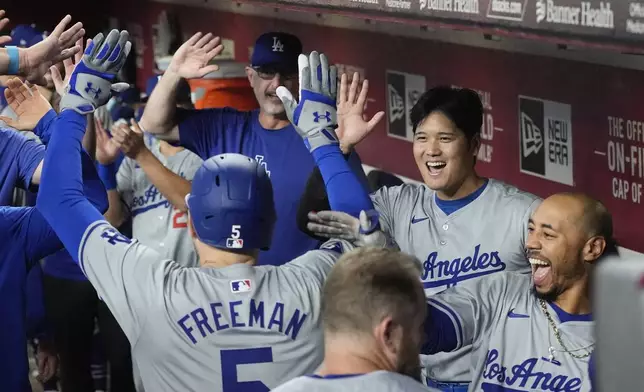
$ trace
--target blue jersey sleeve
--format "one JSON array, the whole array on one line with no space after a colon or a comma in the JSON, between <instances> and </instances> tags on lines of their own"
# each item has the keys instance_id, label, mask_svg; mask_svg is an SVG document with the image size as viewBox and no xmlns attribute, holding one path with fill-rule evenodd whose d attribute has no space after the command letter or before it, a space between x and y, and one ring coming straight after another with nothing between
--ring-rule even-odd
<instances>
[{"instance_id":1,"label":"blue jersey sleeve","mask_svg":"<svg viewBox=\"0 0 644 392\"><path fill-rule=\"evenodd\" d=\"M46 336L49 336L51 332L47 323L45 315L43 287L43 272L40 263L36 262L28 272L26 284L26 314L27 336L30 340L36 338L40 339Z\"/></svg>"},{"instance_id":2,"label":"blue jersey sleeve","mask_svg":"<svg viewBox=\"0 0 644 392\"><path fill-rule=\"evenodd\" d=\"M51 108L39 121L36 126L33 130L33 133L39 137L43 144L48 145L51 135L51 125L53 121L56 117L56 112Z\"/></svg>"},{"instance_id":3,"label":"blue jersey sleeve","mask_svg":"<svg viewBox=\"0 0 644 392\"><path fill-rule=\"evenodd\" d=\"M20 133L13 130L5 129L0 129L0 148L2 155L2 165L16 165L18 174L17 183L13 185L26 190L30 189L31 180L34 172L45 156L45 147L34 140L29 139Z\"/></svg>"},{"instance_id":4,"label":"blue jersey sleeve","mask_svg":"<svg viewBox=\"0 0 644 392\"><path fill-rule=\"evenodd\" d=\"M362 210L370 210L374 208L373 204L365 187L362 184L343 155L338 145L327 145L315 149L312 153L323 177L328 196L330 206L332 210L345 212L357 217Z\"/></svg>"},{"instance_id":5,"label":"blue jersey sleeve","mask_svg":"<svg viewBox=\"0 0 644 392\"><path fill-rule=\"evenodd\" d=\"M37 207L56 233L74 260L78 262L78 251L81 239L87 228L95 222L103 220L102 211L106 211L108 204L106 192L101 180L96 173L96 169L90 157L83 152L81 143L85 132L86 118L73 110L65 110L54 120L52 133L45 161L40 189L37 200ZM93 199L94 205L89 201Z\"/></svg>"}]
</instances>

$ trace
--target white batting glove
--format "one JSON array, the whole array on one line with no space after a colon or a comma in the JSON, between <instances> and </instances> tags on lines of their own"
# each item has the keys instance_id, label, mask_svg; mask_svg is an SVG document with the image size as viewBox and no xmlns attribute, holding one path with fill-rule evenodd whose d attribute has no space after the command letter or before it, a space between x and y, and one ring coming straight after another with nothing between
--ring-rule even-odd
<instances>
[{"instance_id":1,"label":"white batting glove","mask_svg":"<svg viewBox=\"0 0 644 392\"><path fill-rule=\"evenodd\" d=\"M336 97L337 93L337 70L335 66L330 66L327 57L314 51L308 57L301 54L298 59L299 75L299 104L287 88L281 85L277 88L276 93L284 105L287 116L298 132L304 139L306 145L310 152L321 146L339 143L335 130L337 123Z\"/></svg>"},{"instance_id":2,"label":"white batting glove","mask_svg":"<svg viewBox=\"0 0 644 392\"><path fill-rule=\"evenodd\" d=\"M353 243L358 246L366 246L387 248L391 248L395 246L379 228L379 215L377 211L373 210L366 211L362 210L358 219L346 213L337 211L328 211L312 212L308 214L310 222L307 224L307 228L317 236L325 238L331 238L344 239Z\"/></svg>"}]
</instances>

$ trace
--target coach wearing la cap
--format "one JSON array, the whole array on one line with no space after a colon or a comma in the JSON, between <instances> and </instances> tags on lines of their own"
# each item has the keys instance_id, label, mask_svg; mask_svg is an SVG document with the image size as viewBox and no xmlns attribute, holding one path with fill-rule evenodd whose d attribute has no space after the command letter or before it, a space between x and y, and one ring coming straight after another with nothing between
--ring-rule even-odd
<instances>
[{"instance_id":1,"label":"coach wearing la cap","mask_svg":"<svg viewBox=\"0 0 644 392\"><path fill-rule=\"evenodd\" d=\"M187 110L177 109L174 101L175 91L181 79L200 78L218 68L207 63L223 50L218 37L197 33L176 51L166 71L149 99L140 122L144 130L166 140L179 141L181 145L196 153L204 160L221 153L239 153L255 159L263 165L270 176L274 190L277 218L274 240L269 250L260 253L259 264L281 265L315 247L320 243L298 230L296 223L297 205L307 180L315 165L312 157L302 140L288 120L282 103L275 93L278 86L285 86L297 97L298 56L302 51L302 44L296 36L279 32L264 33L257 39L246 74L261 109L245 112L229 108L198 110ZM350 161L366 187L366 180L358 158L353 154Z\"/></svg>"}]
</instances>

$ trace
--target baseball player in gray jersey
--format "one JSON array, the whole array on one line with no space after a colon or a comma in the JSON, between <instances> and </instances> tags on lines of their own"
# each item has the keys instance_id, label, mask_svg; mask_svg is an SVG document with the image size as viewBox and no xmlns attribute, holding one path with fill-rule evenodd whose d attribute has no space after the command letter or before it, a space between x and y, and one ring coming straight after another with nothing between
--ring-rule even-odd
<instances>
[{"instance_id":1,"label":"baseball player in gray jersey","mask_svg":"<svg viewBox=\"0 0 644 392\"><path fill-rule=\"evenodd\" d=\"M271 182L263 166L253 159L237 154L221 154L208 159L195 174L191 191L185 201L189 213L188 224L202 268L186 268L118 232L87 200L81 189L80 142L85 131L86 113L107 102L114 78L130 49L127 32L112 31L104 41L100 33L85 52L81 64L74 69L70 91L61 101L62 113L57 117L48 159L66 163L51 166L43 185L49 197L39 197L37 206L112 312L132 344L133 359L144 388L153 391L266 391L294 377L314 371L322 359L322 334L320 328L320 297L323 281L340 254L351 247L350 243L333 240L283 266L254 267L259 250L269 248L276 218ZM313 154L344 167L347 186L356 189L362 186L349 171L333 132L334 104L319 89L329 90L330 77L326 59L314 52L311 65L303 58L298 59L309 78L302 78L299 104L288 95L290 113L296 113L296 128ZM384 236L364 211L359 216L365 245ZM324 122L317 119L319 110L329 111ZM311 78L321 73L323 79L311 87ZM89 82L94 90L86 93Z\"/></svg>"},{"instance_id":2,"label":"baseball player in gray jersey","mask_svg":"<svg viewBox=\"0 0 644 392\"><path fill-rule=\"evenodd\" d=\"M97 222L86 229L79 251L80 265L100 296L109 306L132 345L133 360L144 389L151 391L267 391L294 377L313 372L322 361L323 343L320 321L320 295L325 278L342 252L353 247L346 241L334 240L280 267L268 266L254 267L258 249L269 247L275 218L270 181L262 166L252 159L236 154L224 154L208 159L194 176L192 193L186 199L190 214L189 223L202 268L185 268L137 241L124 237L106 222Z\"/></svg>"},{"instance_id":3,"label":"baseball player in gray jersey","mask_svg":"<svg viewBox=\"0 0 644 392\"><path fill-rule=\"evenodd\" d=\"M371 248L362 248L344 254L333 269L325 284L322 297L322 316L324 328L325 358L316 374L299 377L277 388L275 392L318 392L335 391L358 392L366 391L377 392L401 391L416 392L427 392L431 390L419 383L420 371L419 350L426 313L425 295L418 279L419 267L416 259L401 252L387 249Z\"/></svg>"},{"instance_id":4,"label":"baseball player in gray jersey","mask_svg":"<svg viewBox=\"0 0 644 392\"><path fill-rule=\"evenodd\" d=\"M616 249L612 236L612 222L610 214L601 203L581 194L556 194L546 199L530 218L526 252L532 266L532 276L515 273L496 274L488 279L475 281L449 289L429 299L430 318L433 322L426 325L427 339L423 349L425 353L453 350L468 344L473 344L472 366L473 376L469 391L536 391L587 392L591 387L588 371L588 361L594 347L590 277L601 256L615 253Z\"/></svg>"},{"instance_id":5,"label":"baseball player in gray jersey","mask_svg":"<svg viewBox=\"0 0 644 392\"><path fill-rule=\"evenodd\" d=\"M401 250L417 257L421 262L421 279L428 297L468 281L485 278L502 271L531 272L524 252L528 217L540 202L538 197L496 180L483 178L476 174L475 165L479 147L483 112L480 96L472 90L447 87L436 87L423 94L410 112L414 128L413 154L424 181L421 185L408 184L392 187L383 187L371 196L375 207L380 214L381 228ZM466 390L469 381L470 347L465 344L460 350L423 358L427 373L429 385L449 391ZM358 221L346 214L324 211L317 213L309 213L310 222L307 228L317 235L325 237L352 237ZM321 211L320 207L299 208L304 211ZM342 189L331 189L327 186L329 196Z\"/></svg>"},{"instance_id":6,"label":"baseball player in gray jersey","mask_svg":"<svg viewBox=\"0 0 644 392\"><path fill-rule=\"evenodd\" d=\"M188 228L188 222L184 197L190 190L190 182L203 160L190 151L181 147L175 147L150 135L144 135L133 119L130 127L126 122L114 124L111 139L101 126L97 124L97 144L99 159L103 162L116 159L119 149L126 155L115 174L115 189L109 189L110 208L105 215L109 222L117 227L125 221L128 215L132 218L132 235L143 244L154 248L164 257L174 260L187 267L198 266L197 256ZM114 163L100 166L102 178L110 177L114 178ZM104 179L105 183L114 184L113 179Z\"/></svg>"}]
</instances>

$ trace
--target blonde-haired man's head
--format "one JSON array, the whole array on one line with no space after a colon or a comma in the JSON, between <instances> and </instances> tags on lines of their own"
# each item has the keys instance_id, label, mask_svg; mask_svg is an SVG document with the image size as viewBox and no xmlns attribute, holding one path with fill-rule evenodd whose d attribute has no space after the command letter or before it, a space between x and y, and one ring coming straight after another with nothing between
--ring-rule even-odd
<instances>
[{"instance_id":1,"label":"blonde-haired man's head","mask_svg":"<svg viewBox=\"0 0 644 392\"><path fill-rule=\"evenodd\" d=\"M322 304L326 355L325 366L329 366L329 354L342 357L359 357L352 359L353 363L358 363L363 359L363 366L373 370L388 370L419 378L420 367L419 352L422 341L422 329L426 313L426 300L420 278L420 262L415 258L395 250L376 248L359 248L342 256L328 277L323 291ZM354 369L353 372L365 372L365 369Z\"/></svg>"}]
</instances>

